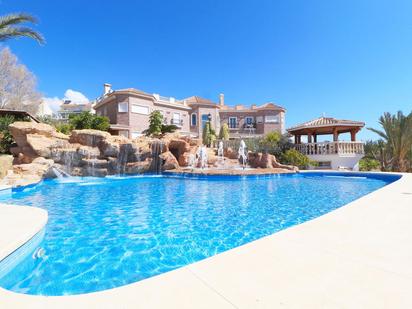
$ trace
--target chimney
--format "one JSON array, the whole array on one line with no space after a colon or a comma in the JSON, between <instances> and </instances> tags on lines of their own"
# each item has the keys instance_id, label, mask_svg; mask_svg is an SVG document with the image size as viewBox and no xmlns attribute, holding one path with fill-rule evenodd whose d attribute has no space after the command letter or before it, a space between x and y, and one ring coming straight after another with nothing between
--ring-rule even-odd
<instances>
[{"instance_id":1,"label":"chimney","mask_svg":"<svg viewBox=\"0 0 412 309\"><path fill-rule=\"evenodd\" d=\"M112 91L111 86L113 85L106 83L104 85L104 93L102 94L106 95L108 94Z\"/></svg>"},{"instance_id":2,"label":"chimney","mask_svg":"<svg viewBox=\"0 0 412 309\"><path fill-rule=\"evenodd\" d=\"M224 106L225 105L224 102L224 95L222 92L219 96L219 104L220 106Z\"/></svg>"}]
</instances>

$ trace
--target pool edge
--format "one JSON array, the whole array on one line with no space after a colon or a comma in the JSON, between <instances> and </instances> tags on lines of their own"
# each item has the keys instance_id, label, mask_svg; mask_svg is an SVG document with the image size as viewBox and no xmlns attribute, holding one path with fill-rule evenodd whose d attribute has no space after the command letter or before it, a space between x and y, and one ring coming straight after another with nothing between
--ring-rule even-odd
<instances>
[{"instance_id":1,"label":"pool edge","mask_svg":"<svg viewBox=\"0 0 412 309\"><path fill-rule=\"evenodd\" d=\"M52 308L58 304L70 306L83 306L92 308L94 303L97 307L113 305L136 306L136 301L139 296L149 294L148 303L142 304L143 308L162 307L161 304L170 308L182 307L186 304L199 304L199 308L220 304L220 307L247 306L251 300L246 298L248 293L238 292L236 297L228 286L232 285L232 290L242 289L246 286L253 290L255 286L249 282L253 282L253 276L266 277L265 272L273 270L262 269L262 273L250 273L248 269L237 260L247 259L247 256L258 258L270 254L262 245L266 243L269 250L275 242L287 247L285 241L290 239L290 234L297 234L298 240L291 241L304 243L305 238L318 226L323 225L328 221L338 221L344 219L348 214L370 212L372 207L371 202L376 203L373 207L385 208L383 214L387 209L387 203L396 198L401 201L391 207L403 206L410 201L402 198L398 195L411 191L412 185L412 175L397 173L401 178L329 213L314 219L249 243L203 260L163 274L134 283L109 290L78 295L45 297L20 294L0 289L0 298L6 297L13 304L24 307L32 302L41 302L44 306ZM221 267L222 262L228 266L238 265L240 274L245 273L245 285L241 282L224 285L225 281L230 283L233 274L224 270L216 271L216 267ZM261 299L262 304L275 304L281 299L285 299L286 303L293 304L295 300L284 295L271 297L267 295ZM220 282L213 282L210 273L215 273ZM306 304L320 299L318 294L314 299L307 300ZM159 293L165 297L164 301L158 299ZM339 297L335 296L335 301L344 302ZM368 297L362 300L367 303L372 299ZM261 253L256 253L256 247L260 248ZM333 224L327 232L333 232ZM186 299L180 297L184 291ZM376 293L375 297L379 300L379 294ZM357 295L355 291L348 295ZM274 282L268 281L269 286ZM372 286L377 284L371 281ZM352 298L358 300L359 296ZM412 252L411 245L408 249ZM204 269L208 269L207 274ZM205 300L206 295L209 299Z\"/></svg>"}]
</instances>

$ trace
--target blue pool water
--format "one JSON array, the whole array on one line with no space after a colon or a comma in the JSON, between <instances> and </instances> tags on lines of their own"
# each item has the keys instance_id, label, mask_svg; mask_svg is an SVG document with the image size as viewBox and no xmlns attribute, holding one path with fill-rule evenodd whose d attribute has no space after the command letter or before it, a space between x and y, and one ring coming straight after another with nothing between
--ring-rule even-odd
<instances>
[{"instance_id":1,"label":"blue pool water","mask_svg":"<svg viewBox=\"0 0 412 309\"><path fill-rule=\"evenodd\" d=\"M13 192L11 196L0 197L0 202L41 207L48 211L49 219L43 239L38 245L42 254L30 254L19 264L0 278L0 286L13 291L30 294L53 295L80 294L112 288L134 282L184 266L322 215L348 203L395 180L395 178L343 177L338 174L327 176L318 173L264 177L210 177L192 178L153 176L98 178L87 178L71 183L61 183L56 180L45 181L35 187Z\"/></svg>"}]
</instances>

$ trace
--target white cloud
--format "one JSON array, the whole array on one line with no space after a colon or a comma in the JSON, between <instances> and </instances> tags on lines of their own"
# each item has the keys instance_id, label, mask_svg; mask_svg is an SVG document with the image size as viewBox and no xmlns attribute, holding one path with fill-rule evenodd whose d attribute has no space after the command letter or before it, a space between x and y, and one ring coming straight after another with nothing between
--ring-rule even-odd
<instances>
[{"instance_id":1,"label":"white cloud","mask_svg":"<svg viewBox=\"0 0 412 309\"><path fill-rule=\"evenodd\" d=\"M67 89L64 94L64 98L52 97L43 97L43 106L44 104L43 110L45 114L51 114L51 112L55 113L56 112L60 109L60 105L66 100L70 100L72 103L79 104L84 104L89 102L89 99L83 94L81 92L70 89Z\"/></svg>"},{"instance_id":2,"label":"white cloud","mask_svg":"<svg viewBox=\"0 0 412 309\"><path fill-rule=\"evenodd\" d=\"M49 111L56 112L60 109L60 105L61 105L63 101L57 97L50 98L48 97L43 97L44 109L45 111Z\"/></svg>"},{"instance_id":3,"label":"white cloud","mask_svg":"<svg viewBox=\"0 0 412 309\"><path fill-rule=\"evenodd\" d=\"M84 95L80 92L71 89L67 89L69 90L66 90L64 99L62 100L69 100L73 102L71 103L81 104L85 104L89 102L89 99Z\"/></svg>"}]
</instances>

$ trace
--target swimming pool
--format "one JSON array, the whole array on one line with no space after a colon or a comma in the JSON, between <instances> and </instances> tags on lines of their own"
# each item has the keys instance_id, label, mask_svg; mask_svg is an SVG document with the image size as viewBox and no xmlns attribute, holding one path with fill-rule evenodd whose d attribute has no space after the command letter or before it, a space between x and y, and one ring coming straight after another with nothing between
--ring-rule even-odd
<instances>
[{"instance_id":1,"label":"swimming pool","mask_svg":"<svg viewBox=\"0 0 412 309\"><path fill-rule=\"evenodd\" d=\"M181 267L325 214L383 186L399 178L398 176L377 175L326 173L307 173L258 177L206 176L185 178L177 175L98 178L86 178L67 183L49 180L34 187L13 192L11 197L0 197L0 202L41 207L49 211L49 219L43 238L36 246L35 254L30 254L11 271L2 275L0 286L13 291L28 294L55 295L80 294L112 288L137 281Z\"/></svg>"}]
</instances>

